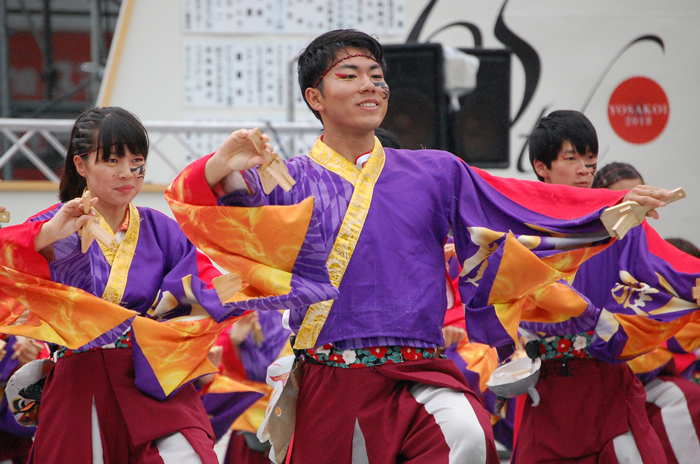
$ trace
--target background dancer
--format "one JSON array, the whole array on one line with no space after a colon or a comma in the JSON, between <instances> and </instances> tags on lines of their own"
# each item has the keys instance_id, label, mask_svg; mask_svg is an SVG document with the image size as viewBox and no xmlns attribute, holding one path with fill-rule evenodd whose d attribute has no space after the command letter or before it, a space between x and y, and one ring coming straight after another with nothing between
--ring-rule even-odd
<instances>
[{"instance_id":1,"label":"background dancer","mask_svg":"<svg viewBox=\"0 0 700 464\"><path fill-rule=\"evenodd\" d=\"M572 327L523 322L520 326L543 338L531 341L528 353L532 356L541 356L544 361L537 388L542 400L535 409L526 398L513 462L534 462L565 459L583 462L593 459L602 459L608 462L633 462L640 459L644 462L665 462L663 448L646 415L645 392L642 385L626 364L620 363L611 347L592 349L601 339L594 329L576 334ZM582 113L575 111L556 111L541 120L531 134L529 141L531 163L539 179L546 183L559 184L588 189L596 178L599 185L612 185L622 180L626 181L625 187L643 190L647 188L636 171L617 162L596 174L598 142L594 127ZM624 259L624 248L646 240L641 228L633 231L623 240L618 241L582 266L569 283L596 306L605 307L605 299L610 297L608 287L600 284L601 276L608 273L615 279L615 274L629 272L640 277L646 268L651 268L667 277L683 274L647 251L649 258ZM637 354L653 349L651 330L649 340L628 330L627 335L641 346L650 346L645 350L639 349ZM593 426L599 431L595 434L585 433ZM656 235L650 238L663 243Z\"/></svg>"},{"instance_id":2,"label":"background dancer","mask_svg":"<svg viewBox=\"0 0 700 464\"><path fill-rule=\"evenodd\" d=\"M697 363L697 356L693 353L700 345L700 323L694 322L687 325L672 339L656 347L653 351L633 359L628 364L644 386L647 394L646 401L646 412L650 422L660 440L669 463L690 464L695 461L700 450L700 386L688 379L681 373L689 370L688 377ZM592 188L606 188L612 190L627 190L645 183L642 176L631 164L614 162L607 165L596 172ZM669 243L686 252L674 239L669 239ZM700 253L694 256L700 259Z\"/></svg>"}]
</instances>

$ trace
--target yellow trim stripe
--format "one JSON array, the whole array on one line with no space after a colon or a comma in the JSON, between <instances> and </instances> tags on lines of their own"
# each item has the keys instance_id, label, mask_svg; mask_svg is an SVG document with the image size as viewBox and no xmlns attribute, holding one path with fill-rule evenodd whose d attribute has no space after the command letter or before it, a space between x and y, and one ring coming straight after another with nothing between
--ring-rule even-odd
<instances>
[{"instance_id":1,"label":"yellow trim stripe","mask_svg":"<svg viewBox=\"0 0 700 464\"><path fill-rule=\"evenodd\" d=\"M123 239L116 250L106 247L98 242L103 252L110 263L111 267L109 279L102 296L102 299L118 305L120 304L126 287L129 270L133 259L140 232L140 220L138 210L131 202L129 205L130 213L129 226ZM111 229L104 219L100 215L100 225L108 231L112 233Z\"/></svg>"},{"instance_id":2,"label":"yellow trim stripe","mask_svg":"<svg viewBox=\"0 0 700 464\"><path fill-rule=\"evenodd\" d=\"M369 159L361 171L352 164L318 139L309 155L311 159L352 183L355 187L346 213L327 261L330 278L334 286L339 287L360 235L371 204L374 187L385 164L385 153L379 140L375 138L375 144ZM314 347L321 330L327 318L333 304L333 300L328 300L310 306L306 314L296 338L295 349L308 349Z\"/></svg>"}]
</instances>

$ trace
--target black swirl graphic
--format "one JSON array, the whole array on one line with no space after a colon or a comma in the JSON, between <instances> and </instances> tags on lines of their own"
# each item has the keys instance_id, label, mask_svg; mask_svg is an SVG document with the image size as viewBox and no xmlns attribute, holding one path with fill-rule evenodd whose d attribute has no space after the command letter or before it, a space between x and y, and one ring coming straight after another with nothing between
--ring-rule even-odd
<instances>
[{"instance_id":1,"label":"black swirl graphic","mask_svg":"<svg viewBox=\"0 0 700 464\"><path fill-rule=\"evenodd\" d=\"M405 43L417 43L421 32L429 15L433 8L436 4L438 0L430 0L417 20L407 38Z\"/></svg>"},{"instance_id":2,"label":"black swirl graphic","mask_svg":"<svg viewBox=\"0 0 700 464\"><path fill-rule=\"evenodd\" d=\"M592 91L586 99L580 111L584 112L605 77L616 62L627 50L637 43L646 42L653 42L659 45L665 54L665 49L663 41L661 38L655 35L644 35L635 39L622 48L611 61L593 87Z\"/></svg>"},{"instance_id":3,"label":"black swirl graphic","mask_svg":"<svg viewBox=\"0 0 700 464\"><path fill-rule=\"evenodd\" d=\"M533 97L538 85L540 74L540 60L538 55L534 48L510 30L505 23L503 16L508 0L505 0L502 6L496 23L494 27L494 34L497 39L506 46L511 49L512 53L518 58L524 68L525 80L525 86L523 98L519 110L511 122L511 126L515 124L527 107Z\"/></svg>"},{"instance_id":4,"label":"black swirl graphic","mask_svg":"<svg viewBox=\"0 0 700 464\"><path fill-rule=\"evenodd\" d=\"M482 37L480 29L474 24L469 22L461 21L457 22L453 22L441 27L432 33L426 40L426 42L430 42L437 34L443 31L452 27L459 26L463 27L470 31L472 35L474 43L474 48L482 48Z\"/></svg>"}]
</instances>

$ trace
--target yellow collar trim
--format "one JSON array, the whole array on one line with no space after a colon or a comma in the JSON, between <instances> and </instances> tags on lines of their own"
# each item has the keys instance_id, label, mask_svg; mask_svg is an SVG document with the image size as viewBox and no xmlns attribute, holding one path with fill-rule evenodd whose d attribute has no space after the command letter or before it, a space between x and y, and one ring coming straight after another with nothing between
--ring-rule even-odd
<instances>
[{"instance_id":1,"label":"yellow collar trim","mask_svg":"<svg viewBox=\"0 0 700 464\"><path fill-rule=\"evenodd\" d=\"M312 148L308 156L314 161L349 182L355 187L362 171L355 165L339 154L330 147L325 144L319 136ZM381 156L384 156L383 146L375 136L375 144L369 159L371 159L377 155L374 154L381 150Z\"/></svg>"},{"instance_id":2,"label":"yellow collar trim","mask_svg":"<svg viewBox=\"0 0 700 464\"><path fill-rule=\"evenodd\" d=\"M331 281L334 286L339 287L360 235L370 207L374 187L385 164L385 154L381 144L375 136L375 144L369 159L362 170L358 168L318 139L309 155L314 161L352 183L355 188L339 231L327 261L327 265ZM331 309L333 301L329 300L317 303L309 307L297 335L295 345L295 349L308 349L314 347L318 337Z\"/></svg>"},{"instance_id":3,"label":"yellow collar trim","mask_svg":"<svg viewBox=\"0 0 700 464\"><path fill-rule=\"evenodd\" d=\"M128 274L135 252L140 230L140 220L138 210L134 205L130 203L129 208L130 219L129 226L121 243L114 241L111 247L107 247L98 242L101 249L111 267L110 275L106 287L101 298L117 305L120 305L126 287ZM100 226L109 232L114 235L106 221L100 214L99 221Z\"/></svg>"}]
</instances>

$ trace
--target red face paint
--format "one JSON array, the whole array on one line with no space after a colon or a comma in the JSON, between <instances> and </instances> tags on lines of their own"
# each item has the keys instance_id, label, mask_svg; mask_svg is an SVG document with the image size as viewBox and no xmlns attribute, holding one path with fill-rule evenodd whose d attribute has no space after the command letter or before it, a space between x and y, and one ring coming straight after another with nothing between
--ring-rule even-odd
<instances>
[{"instance_id":1,"label":"red face paint","mask_svg":"<svg viewBox=\"0 0 700 464\"><path fill-rule=\"evenodd\" d=\"M379 64L375 58L370 55L362 54L351 54L338 59L331 64L321 75L311 88L316 88L326 74L332 70L335 66L344 61L351 58L358 57L364 57L376 62Z\"/></svg>"}]
</instances>

